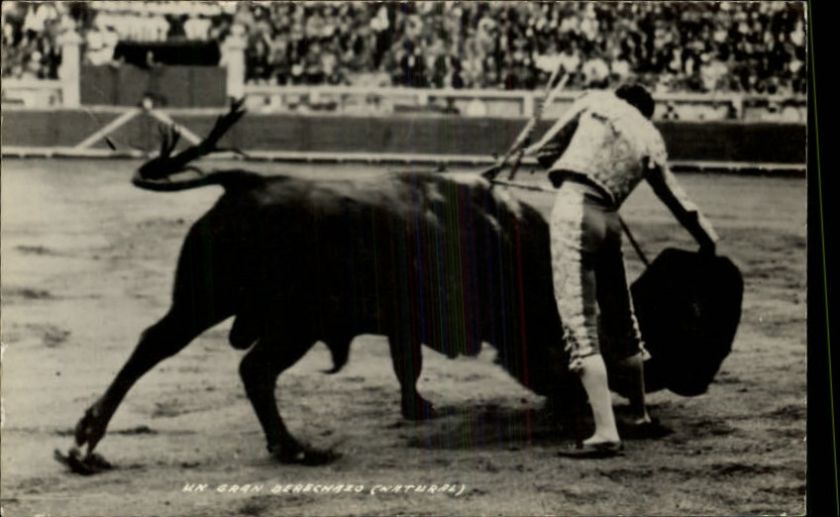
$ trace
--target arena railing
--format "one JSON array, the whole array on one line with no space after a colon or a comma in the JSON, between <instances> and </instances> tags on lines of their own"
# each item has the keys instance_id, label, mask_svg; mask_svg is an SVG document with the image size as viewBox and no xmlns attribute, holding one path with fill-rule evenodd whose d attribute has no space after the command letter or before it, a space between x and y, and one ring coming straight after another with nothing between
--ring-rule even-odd
<instances>
[{"instance_id":1,"label":"arena railing","mask_svg":"<svg viewBox=\"0 0 840 517\"><path fill-rule=\"evenodd\" d=\"M28 107L55 107L64 105L62 94L64 86L61 80L22 79L4 78L2 82L2 103L4 108L8 105L14 105Z\"/></svg>"},{"instance_id":2,"label":"arena railing","mask_svg":"<svg viewBox=\"0 0 840 517\"><path fill-rule=\"evenodd\" d=\"M298 85L289 86L245 84L242 89L250 109L272 112L317 110L351 114L356 112L364 114L387 114L403 112L456 113L467 116L514 118L529 118L543 97L540 92L528 90L448 89L409 88L403 87L313 86ZM801 95L766 95L731 93L662 93L654 95L657 102L657 118L692 120L783 120L789 122L805 122L806 98ZM544 109L545 118L557 117L582 91L569 90L558 94L551 105Z\"/></svg>"},{"instance_id":3,"label":"arena railing","mask_svg":"<svg viewBox=\"0 0 840 517\"><path fill-rule=\"evenodd\" d=\"M346 114L443 113L455 113L465 116L509 118L529 118L540 101L541 94L535 91L521 90L457 89L434 89L391 87L329 86L285 86L246 84L242 87L249 109L262 112L304 112L308 110ZM805 96L766 95L729 93L664 93L655 95L657 102L657 118L708 121L724 120L805 122L807 105ZM60 79L50 80L5 78L2 82L2 102L4 107L74 107L78 105L78 90L73 87L73 81ZM582 91L568 90L556 96L551 106L546 107L544 114L547 119L559 116ZM67 101L76 95L76 103Z\"/></svg>"}]
</instances>

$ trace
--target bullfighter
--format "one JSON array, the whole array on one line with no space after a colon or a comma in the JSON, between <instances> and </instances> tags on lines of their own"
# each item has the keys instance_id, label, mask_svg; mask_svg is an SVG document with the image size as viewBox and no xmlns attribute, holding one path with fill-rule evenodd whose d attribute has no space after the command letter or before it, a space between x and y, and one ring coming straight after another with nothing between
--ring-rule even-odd
<instances>
[{"instance_id":1,"label":"bullfighter","mask_svg":"<svg viewBox=\"0 0 840 517\"><path fill-rule=\"evenodd\" d=\"M665 144L660 133L652 123L654 101L648 91L640 85L627 84L614 91L592 90L580 96L539 141L524 149L524 156L534 156L548 171L548 177L557 192L550 219L550 243L555 300L563 324L570 369L578 373L592 409L595 428L594 434L561 455L582 458L615 456L623 449L615 419L607 377L607 368L628 381L631 418L627 425L642 429L653 424L646 407L643 363L648 354L642 341L627 285L621 245L621 223L617 210L643 178L647 180L657 195L698 242L701 253L714 254L718 237L710 223L689 199L669 169ZM499 171L491 169L485 176L491 178Z\"/></svg>"}]
</instances>

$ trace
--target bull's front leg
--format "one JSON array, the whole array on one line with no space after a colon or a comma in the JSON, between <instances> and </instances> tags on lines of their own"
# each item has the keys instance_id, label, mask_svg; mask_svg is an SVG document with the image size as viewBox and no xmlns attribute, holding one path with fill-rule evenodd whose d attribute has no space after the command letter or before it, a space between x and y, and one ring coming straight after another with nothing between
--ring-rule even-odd
<instances>
[{"instance_id":1,"label":"bull's front leg","mask_svg":"<svg viewBox=\"0 0 840 517\"><path fill-rule=\"evenodd\" d=\"M394 369L401 388L401 412L405 419L412 420L425 420L435 418L436 413L432 404L421 396L417 391L416 384L422 369L422 356L421 345L419 341L410 337L401 339L389 335L389 343Z\"/></svg>"},{"instance_id":2,"label":"bull's front leg","mask_svg":"<svg viewBox=\"0 0 840 517\"><path fill-rule=\"evenodd\" d=\"M282 463L294 463L314 466L328 463L338 458L334 452L317 450L301 444L289 431L282 420L276 403L275 390L277 379L282 372L297 362L312 346L314 342L281 343L279 339L261 339L245 356L240 365L240 374L248 397L251 402L265 434L269 451L273 457Z\"/></svg>"}]
</instances>

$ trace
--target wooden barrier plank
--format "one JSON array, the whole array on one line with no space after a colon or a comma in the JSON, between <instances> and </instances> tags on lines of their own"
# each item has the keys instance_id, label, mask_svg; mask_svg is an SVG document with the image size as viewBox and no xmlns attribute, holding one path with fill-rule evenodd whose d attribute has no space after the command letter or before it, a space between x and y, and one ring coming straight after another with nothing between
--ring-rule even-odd
<instances>
[{"instance_id":1,"label":"wooden barrier plank","mask_svg":"<svg viewBox=\"0 0 840 517\"><path fill-rule=\"evenodd\" d=\"M522 125L519 119L431 116L339 117L330 115L248 114L221 143L254 152L319 153L354 153L433 156L438 155L478 156L488 159L508 146ZM677 161L704 162L743 162L799 165L805 163L805 126L800 124L766 123L658 121L668 147L670 158ZM4 125L0 143L4 146L33 147L59 147L78 144L80 134L89 135L115 118L120 112L97 113L83 109L54 111L40 110L3 110ZM157 149L158 123L146 113L129 121L112 136L123 145L144 151ZM215 119L215 111L168 111L173 120L199 136L206 134ZM536 132L544 131L551 122L547 120Z\"/></svg>"}]
</instances>

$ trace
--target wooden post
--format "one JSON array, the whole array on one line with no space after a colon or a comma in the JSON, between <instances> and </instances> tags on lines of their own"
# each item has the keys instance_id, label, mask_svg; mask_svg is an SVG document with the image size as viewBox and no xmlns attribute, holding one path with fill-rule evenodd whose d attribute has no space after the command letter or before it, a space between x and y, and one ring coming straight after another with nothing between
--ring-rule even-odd
<instances>
[{"instance_id":1,"label":"wooden post","mask_svg":"<svg viewBox=\"0 0 840 517\"><path fill-rule=\"evenodd\" d=\"M81 58L80 47L82 42L82 38L76 31L74 27L68 27L60 36L58 41L61 47L62 57L62 61L58 71L62 92L62 102L64 107L78 107L80 104L80 82Z\"/></svg>"},{"instance_id":2,"label":"wooden post","mask_svg":"<svg viewBox=\"0 0 840 517\"><path fill-rule=\"evenodd\" d=\"M536 92L529 92L523 96L522 116L526 118L532 118L535 112L535 100Z\"/></svg>"},{"instance_id":3,"label":"wooden post","mask_svg":"<svg viewBox=\"0 0 840 517\"><path fill-rule=\"evenodd\" d=\"M231 29L231 33L225 40L222 46L222 57L221 64L226 67L227 75L227 96L238 99L244 96L245 71L245 51L247 43L244 34L244 29L238 25L234 25Z\"/></svg>"}]
</instances>

